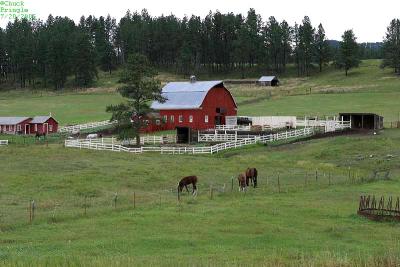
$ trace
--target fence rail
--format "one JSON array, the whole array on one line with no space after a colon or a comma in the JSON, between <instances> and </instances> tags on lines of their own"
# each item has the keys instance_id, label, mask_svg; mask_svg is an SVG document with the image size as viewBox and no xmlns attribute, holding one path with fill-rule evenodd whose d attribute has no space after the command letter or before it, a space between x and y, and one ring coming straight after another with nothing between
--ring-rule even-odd
<instances>
[{"instance_id":1,"label":"fence rail","mask_svg":"<svg viewBox=\"0 0 400 267\"><path fill-rule=\"evenodd\" d=\"M148 152L158 152L162 154L213 154L228 149L235 148L255 144L259 142L264 143L271 142L312 135L314 132L314 128L303 128L303 129L288 131L280 133L262 136L258 136L217 144L212 146L194 147L171 147L167 146L153 147L147 147L131 148L119 144L99 142L103 139L89 140L81 140L83 139L69 140L65 140L65 147L70 147L83 149L105 150L121 152L141 153Z\"/></svg>"},{"instance_id":2,"label":"fence rail","mask_svg":"<svg viewBox=\"0 0 400 267\"><path fill-rule=\"evenodd\" d=\"M0 140L0 146L4 145L8 145L8 140Z\"/></svg>"},{"instance_id":3,"label":"fence rail","mask_svg":"<svg viewBox=\"0 0 400 267\"><path fill-rule=\"evenodd\" d=\"M81 130L98 128L99 127L112 125L116 123L115 121L113 122L106 120L107 121L93 122L83 124L75 125L60 127L59 130L60 133L76 133L80 131Z\"/></svg>"}]
</instances>

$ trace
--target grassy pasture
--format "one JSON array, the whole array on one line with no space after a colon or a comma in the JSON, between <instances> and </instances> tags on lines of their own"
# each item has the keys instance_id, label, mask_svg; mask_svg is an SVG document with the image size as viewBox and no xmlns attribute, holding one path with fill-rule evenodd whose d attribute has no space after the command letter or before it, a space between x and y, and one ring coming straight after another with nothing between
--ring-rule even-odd
<instances>
[{"instance_id":1,"label":"grassy pasture","mask_svg":"<svg viewBox=\"0 0 400 267\"><path fill-rule=\"evenodd\" d=\"M390 195L399 196L400 184L400 129L386 129L377 135L351 135L312 140L283 145L255 145L210 156L144 154L138 155L115 152L65 149L58 141L34 144L17 139L7 147L0 147L0 266L128 266L178 266L182 265L235 266L400 266L400 234L397 223L378 223L356 216L360 194ZM238 85L229 85L239 106L239 113L243 115L333 115L343 111L378 112L388 121L398 119L400 93L398 78L389 72L378 68L379 61L366 61L346 78L341 71L331 69L321 74L306 78L283 77L280 88L268 88ZM106 105L121 102L121 97L114 92L118 80L103 73L95 88L76 92L0 92L0 116L33 115L53 113L62 125L109 119L109 114L105 113ZM244 195L237 192L236 179L231 193L231 178L252 165L260 171L259 189L249 189ZM196 173L200 178L198 198L194 199L185 194L178 205L175 188L179 177ZM368 181L374 170L390 171L390 180ZM37 202L36 217L32 225L28 224L28 203L32 198ZM169 81L180 77L161 73L160 80ZM214 188L213 199L210 199L210 185ZM137 208L133 209L133 192ZM310 87L312 92L305 94Z\"/></svg>"},{"instance_id":2,"label":"grassy pasture","mask_svg":"<svg viewBox=\"0 0 400 267\"><path fill-rule=\"evenodd\" d=\"M400 237L396 224L371 222L356 215L359 194L398 195L400 172L400 131L393 129L378 135L354 135L307 141L283 146L257 146L229 151L213 156L177 156L153 154L136 155L63 148L58 144L2 147L0 201L0 229L1 233L0 258L5 264L69 265L124 265L128 264L147 265L226 265L311 264L324 266L328 264L350 266L366 261L370 263L390 260L399 263ZM230 178L248 166L258 167L260 174L260 188L239 195L235 181L234 191L230 192ZM175 192L171 191L180 176L194 173L200 176L199 197L194 199L184 195L181 204L177 204ZM366 182L347 180L349 167L353 176L368 178L374 169L391 169L391 180ZM32 226L28 224L27 204L31 198L37 201L37 216ZM87 214L84 217L84 195L90 196ZM119 198L117 208L113 209L113 196L116 191ZM132 196L135 191L137 195L136 209L133 209ZM210 184L216 189L211 201L209 194ZM280 176L281 193L278 193L277 180L278 172ZM332 174L332 185L328 186L327 173ZM315 169L319 172L319 181L314 180ZM224 182L227 188L225 193L219 192ZM304 175L309 172L309 180L304 185Z\"/></svg>"},{"instance_id":3,"label":"grassy pasture","mask_svg":"<svg viewBox=\"0 0 400 267\"><path fill-rule=\"evenodd\" d=\"M399 79L389 70L381 70L379 66L380 60L369 60L363 62L359 68L351 71L347 78L341 71L330 68L320 74L316 74L310 77L297 78L287 77L282 78L282 85L277 88L258 87L251 85L227 85L234 95L239 107L239 115L294 115L298 116L309 115L336 115L340 112L375 112L384 116L387 122L398 120L400 115L400 107L398 103L400 98ZM110 115L105 112L106 105L119 103L123 100L115 91L117 84L116 73L110 76L102 73L98 82L98 87L79 91L67 91L60 93L48 91L34 91L0 92L0 116L31 116L52 113L59 120L62 125L104 120L109 119ZM182 77L165 73L161 73L158 78L164 83L168 81L181 80ZM311 87L311 94L307 93Z\"/></svg>"}]
</instances>

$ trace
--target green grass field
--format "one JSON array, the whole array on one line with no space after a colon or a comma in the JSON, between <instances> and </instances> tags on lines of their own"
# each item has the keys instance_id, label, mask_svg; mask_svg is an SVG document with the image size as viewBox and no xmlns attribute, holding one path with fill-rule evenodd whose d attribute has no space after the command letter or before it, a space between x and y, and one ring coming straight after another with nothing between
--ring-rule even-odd
<instances>
[{"instance_id":1,"label":"green grass field","mask_svg":"<svg viewBox=\"0 0 400 267\"><path fill-rule=\"evenodd\" d=\"M226 85L232 92L239 106L239 115L276 115L315 116L336 115L340 112L375 112L384 116L387 122L399 120L400 110L398 103L400 96L399 79L389 70L380 70L380 60L369 60L363 62L359 68L351 71L347 78L341 71L330 68L323 73L304 78L282 78L282 85L277 88L258 87L247 85ZM105 120L110 118L110 114L105 113L106 105L119 103L123 100L115 91L117 84L117 72L111 76L103 73L97 83L99 87L80 91L67 91L63 93L57 93L46 91L0 92L0 116L31 116L52 113L59 121L63 125ZM163 83L169 81L183 78L175 75L160 73L159 78ZM306 94L310 87L312 94Z\"/></svg>"},{"instance_id":2,"label":"green grass field","mask_svg":"<svg viewBox=\"0 0 400 267\"><path fill-rule=\"evenodd\" d=\"M398 264L400 234L397 230L397 224L372 222L356 216L360 194L397 195L400 188L400 150L400 130L385 130L381 135L356 135L315 140L280 146L260 146L230 151L214 156L173 156L153 154L135 155L61 148L57 145L13 146L2 148L0 201L1 209L1 232L0 259L9 264L77 264L81 261L89 265L127 264L206 265L260 265L269 263L296 264L315 264L342 263L352 266L363 261L394 260ZM231 178L248 166L256 166L260 171L259 189L250 189L245 195L237 192L236 180L233 193L230 187ZM175 192L171 191L180 176L194 173L200 177L199 194L196 200L184 195L181 204L177 203ZM361 182L369 177L374 169L381 170L391 169L391 181ZM27 205L34 198L37 207L34 224L29 226ZM90 196L86 217L84 213L84 196ZM118 195L117 209L112 206L115 191ZM137 197L135 210L132 203L133 191ZM211 201L209 190L210 184L215 190ZM277 182L278 172L280 176L280 194ZM316 170L320 173L317 182L314 175ZM221 192L224 182L227 190ZM329 187L328 174L332 174ZM352 176L348 180L349 167Z\"/></svg>"},{"instance_id":3,"label":"green grass field","mask_svg":"<svg viewBox=\"0 0 400 267\"><path fill-rule=\"evenodd\" d=\"M57 141L47 143L25 144L20 140L0 149L0 265L11 266L271 266L400 266L400 233L396 222L372 222L357 215L359 197L363 194L373 194L377 196L400 196L400 129L386 129L377 134L358 134L310 140L300 140L292 144L255 145L214 155L162 155L155 153L136 155L120 152L96 151L65 148ZM347 78L339 71L333 70L308 78L284 78L281 87L273 89L249 86L231 86L241 114L258 115L333 115L343 111L379 112L389 120L397 120L399 95L398 80L389 71L377 69L379 61L367 61ZM52 93L0 92L0 116L48 113L47 108L64 124L108 119L108 115L104 111L106 105L122 101L119 96L100 81L99 88L78 92ZM259 171L259 187L239 194L235 179L232 191L231 180L248 167L256 167ZM196 198L183 194L181 202L177 201L176 186L180 177L193 174L199 175L199 194ZM36 205L34 221L29 223L29 203L33 199ZM370 180L375 170L382 171L375 180ZM385 181L383 173L390 170L390 179ZM313 89L311 96L304 93L309 86ZM164 80L170 79L165 73Z\"/></svg>"}]
</instances>

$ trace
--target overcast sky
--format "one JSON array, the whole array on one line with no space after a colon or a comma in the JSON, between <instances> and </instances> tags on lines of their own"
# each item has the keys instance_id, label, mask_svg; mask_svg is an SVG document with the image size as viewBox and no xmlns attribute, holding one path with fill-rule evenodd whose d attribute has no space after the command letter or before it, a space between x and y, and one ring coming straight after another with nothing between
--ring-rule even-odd
<instances>
[{"instance_id":1,"label":"overcast sky","mask_svg":"<svg viewBox=\"0 0 400 267\"><path fill-rule=\"evenodd\" d=\"M347 29L353 29L360 42L368 41L373 42L382 40L390 20L396 17L400 17L400 0L333 0L329 1L319 0L276 0L272 1L264 0L199 0L195 1L187 0L183 1L173 0L100 0L24 0L24 6L41 19L46 19L49 13L56 15L67 16L77 21L81 15L93 15L97 16L109 14L118 19L124 15L129 8L131 11L147 9L152 16L157 16L163 14L167 15L172 13L179 17L194 14L204 17L210 10L214 11L218 10L223 13L230 12L246 14L249 8L255 8L257 13L261 15L264 21L270 16L274 16L279 20L285 19L292 25L296 22L300 22L305 15L309 16L315 28L321 21L329 39L340 39L343 32ZM2 20L2 27L7 21Z\"/></svg>"}]
</instances>

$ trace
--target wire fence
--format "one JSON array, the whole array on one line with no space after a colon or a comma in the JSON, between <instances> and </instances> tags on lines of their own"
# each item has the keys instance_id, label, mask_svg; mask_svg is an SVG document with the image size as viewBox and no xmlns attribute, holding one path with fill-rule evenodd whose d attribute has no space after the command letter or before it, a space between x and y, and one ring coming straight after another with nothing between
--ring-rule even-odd
<instances>
[{"instance_id":1,"label":"wire fence","mask_svg":"<svg viewBox=\"0 0 400 267\"><path fill-rule=\"evenodd\" d=\"M157 191L129 190L98 192L96 191L69 196L60 195L56 196L46 196L40 194L29 196L10 196L4 195L0 197L2 208L0 212L0 231L31 224L44 223L55 223L85 217L96 216L118 211L137 209L149 209L175 206L184 204L188 201L192 201L195 197L196 201L210 201L225 196L224 200L229 201L229 196L237 196L244 193L239 192L238 182L235 175L218 182L201 182L201 176L196 197L185 191L179 195L176 186ZM319 171L289 170L282 169L273 171L258 178L258 187L255 189L251 187L247 188L244 195L263 194L281 194L326 188L336 185L365 183L380 180L390 179L390 171L376 171L369 173L350 169L346 170Z\"/></svg>"}]
</instances>

